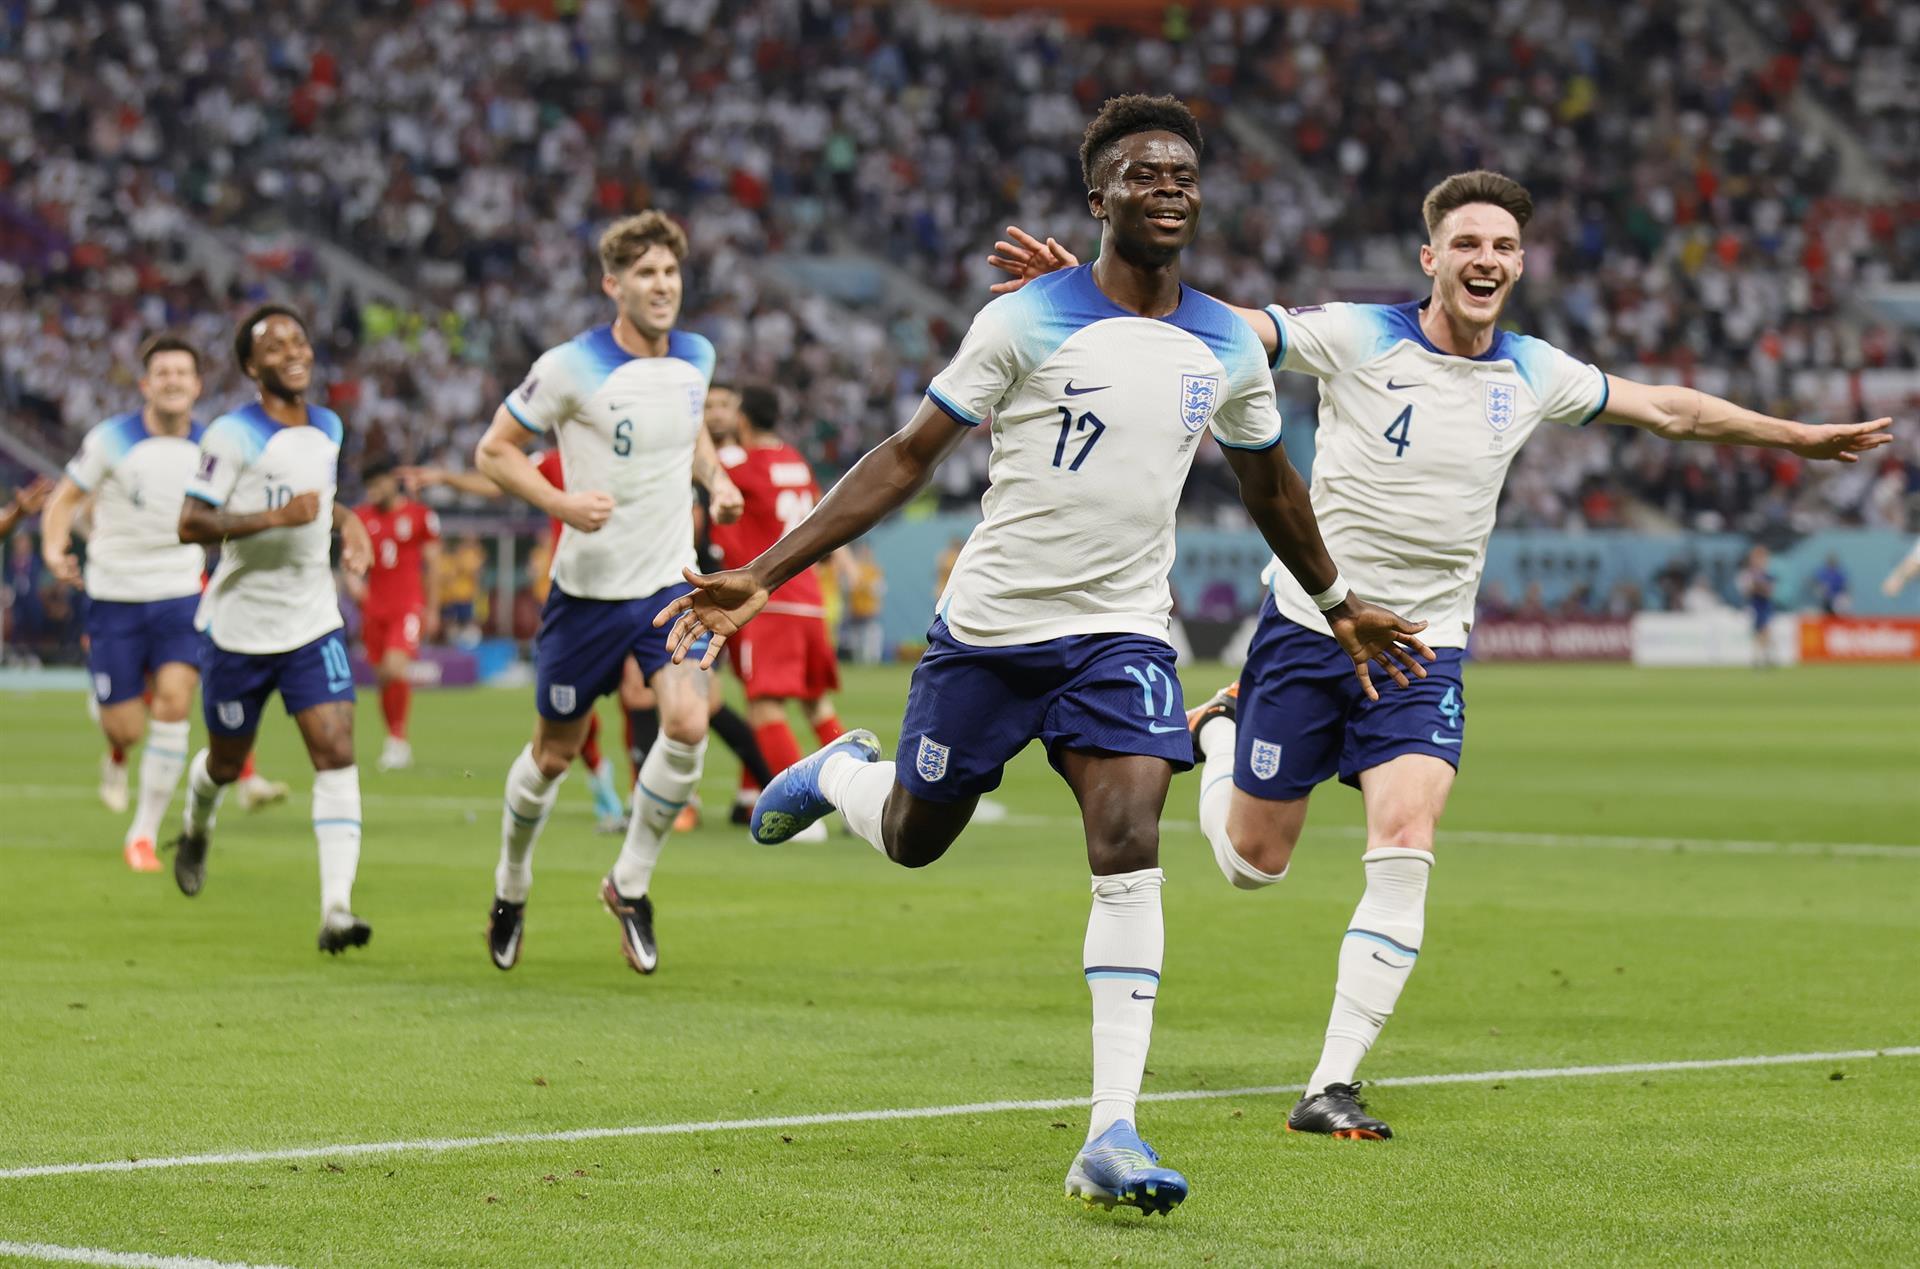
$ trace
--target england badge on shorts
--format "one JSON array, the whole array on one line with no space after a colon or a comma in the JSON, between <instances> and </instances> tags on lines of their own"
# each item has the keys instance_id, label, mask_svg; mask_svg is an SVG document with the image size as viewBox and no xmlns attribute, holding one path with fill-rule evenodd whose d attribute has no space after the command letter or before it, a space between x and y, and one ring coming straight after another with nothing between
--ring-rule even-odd
<instances>
[{"instance_id":1,"label":"england badge on shorts","mask_svg":"<svg viewBox=\"0 0 1920 1269\"><path fill-rule=\"evenodd\" d=\"M576 691L574 685L554 684L549 687L549 698L551 706L558 714L569 714L574 710L576 703Z\"/></svg>"},{"instance_id":2,"label":"england badge on shorts","mask_svg":"<svg viewBox=\"0 0 1920 1269\"><path fill-rule=\"evenodd\" d=\"M111 675L102 671L93 675L93 684L97 700L105 702L111 694Z\"/></svg>"},{"instance_id":3,"label":"england badge on shorts","mask_svg":"<svg viewBox=\"0 0 1920 1269\"><path fill-rule=\"evenodd\" d=\"M1250 758L1250 764L1253 774L1258 778L1264 780L1273 778L1279 771L1282 750L1282 746L1268 741L1256 739L1253 743Z\"/></svg>"},{"instance_id":4,"label":"england badge on shorts","mask_svg":"<svg viewBox=\"0 0 1920 1269\"><path fill-rule=\"evenodd\" d=\"M1197 432L1209 422L1213 414L1217 398L1219 377L1187 374L1181 378L1181 420L1188 432Z\"/></svg>"},{"instance_id":5,"label":"england badge on shorts","mask_svg":"<svg viewBox=\"0 0 1920 1269\"><path fill-rule=\"evenodd\" d=\"M226 701L218 703L216 710L217 717L222 726L231 729L239 729L245 723L245 707L242 701Z\"/></svg>"},{"instance_id":6,"label":"england badge on shorts","mask_svg":"<svg viewBox=\"0 0 1920 1269\"><path fill-rule=\"evenodd\" d=\"M920 740L916 755L916 771L921 778L931 783L940 781L947 772L950 750L948 746L942 745L923 735Z\"/></svg>"},{"instance_id":7,"label":"england badge on shorts","mask_svg":"<svg viewBox=\"0 0 1920 1269\"><path fill-rule=\"evenodd\" d=\"M1515 421L1517 409L1517 385L1511 382L1490 381L1485 384L1485 408L1487 421L1494 432L1505 432Z\"/></svg>"}]
</instances>

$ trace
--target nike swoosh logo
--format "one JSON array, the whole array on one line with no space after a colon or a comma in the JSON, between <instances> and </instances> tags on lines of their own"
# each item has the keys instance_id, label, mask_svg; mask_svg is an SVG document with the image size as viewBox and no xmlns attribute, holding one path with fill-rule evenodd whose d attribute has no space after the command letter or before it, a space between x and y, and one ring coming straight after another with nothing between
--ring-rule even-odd
<instances>
[{"instance_id":1,"label":"nike swoosh logo","mask_svg":"<svg viewBox=\"0 0 1920 1269\"><path fill-rule=\"evenodd\" d=\"M1396 963L1385 958L1377 951L1372 953L1372 958L1393 969L1402 970L1410 967L1411 962L1404 964Z\"/></svg>"},{"instance_id":2,"label":"nike swoosh logo","mask_svg":"<svg viewBox=\"0 0 1920 1269\"><path fill-rule=\"evenodd\" d=\"M1063 390L1068 397L1083 395L1104 390L1112 385L1103 385L1092 387L1076 388L1070 379Z\"/></svg>"},{"instance_id":3,"label":"nike swoosh logo","mask_svg":"<svg viewBox=\"0 0 1920 1269\"><path fill-rule=\"evenodd\" d=\"M1433 743L1444 745L1461 745L1463 737L1447 737L1442 735L1436 731L1430 736Z\"/></svg>"},{"instance_id":4,"label":"nike swoosh logo","mask_svg":"<svg viewBox=\"0 0 1920 1269\"><path fill-rule=\"evenodd\" d=\"M1185 725L1165 725L1149 722L1148 727L1151 734L1161 734L1186 730Z\"/></svg>"},{"instance_id":5,"label":"nike swoosh logo","mask_svg":"<svg viewBox=\"0 0 1920 1269\"><path fill-rule=\"evenodd\" d=\"M1399 390L1422 386L1425 386L1424 382L1416 382L1398 383L1390 376L1386 386L1388 390Z\"/></svg>"},{"instance_id":6,"label":"nike swoosh logo","mask_svg":"<svg viewBox=\"0 0 1920 1269\"><path fill-rule=\"evenodd\" d=\"M1157 998L1153 995L1143 995L1136 990L1130 993L1132 999L1144 1001L1151 1001Z\"/></svg>"}]
</instances>

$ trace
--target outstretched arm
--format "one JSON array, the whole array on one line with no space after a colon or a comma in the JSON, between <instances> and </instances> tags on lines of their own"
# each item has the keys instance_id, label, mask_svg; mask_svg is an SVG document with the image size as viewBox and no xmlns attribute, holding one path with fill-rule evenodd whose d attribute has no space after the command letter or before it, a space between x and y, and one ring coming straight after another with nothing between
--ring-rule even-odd
<instances>
[{"instance_id":1,"label":"outstretched arm","mask_svg":"<svg viewBox=\"0 0 1920 1269\"><path fill-rule=\"evenodd\" d=\"M1809 459L1857 462L1860 454L1891 442L1891 418L1834 426L1817 426L1765 415L1692 388L1670 385L1649 385L1607 374L1608 398L1600 416L1608 421L1633 425L1671 440L1750 445L1787 450Z\"/></svg>"},{"instance_id":2,"label":"outstretched arm","mask_svg":"<svg viewBox=\"0 0 1920 1269\"><path fill-rule=\"evenodd\" d=\"M18 491L11 502L0 508L0 540L10 534L20 521L39 511L53 488L52 482L44 477L38 477L24 488Z\"/></svg>"},{"instance_id":3,"label":"outstretched arm","mask_svg":"<svg viewBox=\"0 0 1920 1269\"><path fill-rule=\"evenodd\" d=\"M935 469L973 429L955 421L930 400L924 401L906 426L864 456L797 527L744 568L708 575L686 573L695 590L671 602L653 621L657 627L675 621L667 640L677 663L704 631L713 636L701 665L711 666L724 642L759 611L773 590L865 532L907 502L925 486Z\"/></svg>"},{"instance_id":4,"label":"outstretched arm","mask_svg":"<svg viewBox=\"0 0 1920 1269\"><path fill-rule=\"evenodd\" d=\"M1356 672L1369 699L1378 699L1368 668L1376 664L1400 686L1407 686L1406 671L1423 678L1426 674L1415 655L1432 661L1435 655L1415 636L1427 623L1409 621L1350 593L1325 547L1310 503L1307 487L1278 443L1261 450L1221 447L1240 484L1242 502L1281 563L1322 610L1335 637L1355 662Z\"/></svg>"},{"instance_id":5,"label":"outstretched arm","mask_svg":"<svg viewBox=\"0 0 1920 1269\"><path fill-rule=\"evenodd\" d=\"M178 535L181 542L199 545L214 545L231 538L245 538L276 528L305 525L319 516L319 493L308 491L296 495L280 507L256 513L235 513L207 502L190 494L184 499L178 525Z\"/></svg>"},{"instance_id":6,"label":"outstretched arm","mask_svg":"<svg viewBox=\"0 0 1920 1269\"><path fill-rule=\"evenodd\" d=\"M1883 594L1891 598L1896 596L1912 578L1920 574L1920 543L1897 564L1884 580L1881 587Z\"/></svg>"},{"instance_id":7,"label":"outstretched arm","mask_svg":"<svg viewBox=\"0 0 1920 1269\"><path fill-rule=\"evenodd\" d=\"M715 522L729 525L739 520L744 511L744 499L721 463L714 442L705 428L701 427L697 434L692 473L694 480L709 492L710 512Z\"/></svg>"},{"instance_id":8,"label":"outstretched arm","mask_svg":"<svg viewBox=\"0 0 1920 1269\"><path fill-rule=\"evenodd\" d=\"M456 471L426 466L399 467L397 474L410 494L417 496L420 491L436 486L444 486L460 492L487 497L502 496L502 489L485 475L475 471Z\"/></svg>"},{"instance_id":9,"label":"outstretched arm","mask_svg":"<svg viewBox=\"0 0 1920 1269\"><path fill-rule=\"evenodd\" d=\"M1051 236L1043 242L1017 226L1007 226L1008 238L996 242L993 251L987 258L989 264L1011 275L1009 279L990 286L989 290L997 295L1020 290L1028 281L1058 269L1076 267L1081 261ZM1251 327L1259 338L1270 362L1278 350L1278 332L1271 316L1261 309L1250 309L1228 304L1234 314Z\"/></svg>"}]
</instances>

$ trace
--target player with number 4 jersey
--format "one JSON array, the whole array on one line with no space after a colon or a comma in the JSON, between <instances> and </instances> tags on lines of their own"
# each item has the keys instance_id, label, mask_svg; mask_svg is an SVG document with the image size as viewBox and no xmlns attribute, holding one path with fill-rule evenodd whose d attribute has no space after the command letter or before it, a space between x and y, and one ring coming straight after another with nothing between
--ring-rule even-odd
<instances>
[{"instance_id":1,"label":"player with number 4 jersey","mask_svg":"<svg viewBox=\"0 0 1920 1269\"><path fill-rule=\"evenodd\" d=\"M1173 774L1192 765L1170 635L1174 510L1198 446L1221 444L1249 511L1273 548L1321 603L1361 679L1376 665L1401 683L1420 674L1418 626L1350 595L1320 539L1302 482L1285 458L1271 379L1256 341L1226 306L1181 284L1178 264L1201 214L1198 122L1177 99L1135 96L1110 99L1088 128L1080 153L1090 212L1103 225L1100 258L987 305L907 426L862 459L800 525L744 568L695 579L697 591L668 605L677 655L735 637L789 580L880 521L924 487L939 462L979 430L990 433L992 453L982 519L957 561L912 679L896 762L883 762L873 733L855 730L774 779L754 812L754 837L780 843L837 807L851 829L896 863L919 868L940 858L968 824L980 796L997 786L1005 763L1037 738L1081 807L1093 899L1081 961L1093 1008L1093 1099L1088 1135L1066 1175L1065 1191L1090 1203L1167 1212L1188 1195L1187 1179L1161 1163L1133 1124L1162 968L1163 935L1157 826Z\"/></svg>"}]
</instances>

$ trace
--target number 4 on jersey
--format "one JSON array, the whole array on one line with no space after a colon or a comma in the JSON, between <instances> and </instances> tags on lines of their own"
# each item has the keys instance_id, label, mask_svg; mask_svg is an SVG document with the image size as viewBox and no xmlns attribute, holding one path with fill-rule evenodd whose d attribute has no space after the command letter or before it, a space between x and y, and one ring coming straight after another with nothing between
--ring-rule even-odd
<instances>
[{"instance_id":1,"label":"number 4 on jersey","mask_svg":"<svg viewBox=\"0 0 1920 1269\"><path fill-rule=\"evenodd\" d=\"M1402 458L1410 444L1410 428L1413 406L1407 405L1399 414L1384 432L1385 438L1396 447L1395 458Z\"/></svg>"}]
</instances>

